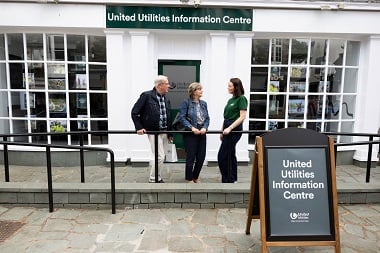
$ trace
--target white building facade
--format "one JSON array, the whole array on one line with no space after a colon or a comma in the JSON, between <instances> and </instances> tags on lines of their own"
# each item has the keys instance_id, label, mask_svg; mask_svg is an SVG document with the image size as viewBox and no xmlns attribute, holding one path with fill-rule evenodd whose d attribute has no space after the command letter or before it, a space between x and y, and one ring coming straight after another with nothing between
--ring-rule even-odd
<instances>
[{"instance_id":1,"label":"white building facade","mask_svg":"<svg viewBox=\"0 0 380 253\"><path fill-rule=\"evenodd\" d=\"M249 117L244 123L244 130L272 130L288 127L302 127L327 132L377 133L380 126L380 84L377 76L380 66L380 3L279 1L124 1L99 1L50 0L44 1L5 1L0 4L0 134L55 132L64 131L135 130L130 115L131 109L141 92L153 88L153 80L159 74L166 74L174 88L169 93L175 111L187 95L186 88L192 81L202 82L211 120L209 130L221 130L224 106L228 99L227 86L230 77L238 77L242 80L249 103ZM86 135L85 144L108 146L114 150L116 161L144 162L151 160L149 143L146 137L134 135L99 135ZM254 138L244 134L237 147L238 161L249 161L249 153L254 147ZM63 138L54 136L43 138L32 137L14 137L21 141L78 144L78 136ZM215 162L220 142L217 134L209 134L207 142L207 162ZM367 161L367 146L344 147L339 151L351 151L353 160ZM336 138L339 143L365 139L340 136ZM377 146L371 160L377 160Z\"/></svg>"}]
</instances>

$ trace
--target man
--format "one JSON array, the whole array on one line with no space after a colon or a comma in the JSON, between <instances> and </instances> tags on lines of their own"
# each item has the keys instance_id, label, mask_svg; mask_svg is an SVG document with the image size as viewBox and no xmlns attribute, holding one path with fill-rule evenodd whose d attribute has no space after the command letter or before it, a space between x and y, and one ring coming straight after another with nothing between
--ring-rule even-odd
<instances>
[{"instance_id":1,"label":"man","mask_svg":"<svg viewBox=\"0 0 380 253\"><path fill-rule=\"evenodd\" d=\"M143 92L133 107L131 114L137 134L142 135L146 133L146 131L171 131L171 107L169 99L164 95L168 93L170 87L168 77L160 75L154 80L154 88L151 90ZM168 142L168 137L172 141L173 137L166 134L158 134L158 183L162 183L164 182L161 176L162 169L165 158L165 149ZM156 182L155 179L155 160L153 160L150 173L149 182L152 183ZM155 154L155 139L153 134L148 134L148 138L151 146L152 153Z\"/></svg>"}]
</instances>

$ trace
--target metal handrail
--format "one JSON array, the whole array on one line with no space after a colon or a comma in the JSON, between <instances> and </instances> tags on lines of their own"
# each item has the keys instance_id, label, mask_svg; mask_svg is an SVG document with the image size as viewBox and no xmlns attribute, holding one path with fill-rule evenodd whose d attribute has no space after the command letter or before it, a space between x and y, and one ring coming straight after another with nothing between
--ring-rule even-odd
<instances>
[{"instance_id":1,"label":"metal handrail","mask_svg":"<svg viewBox=\"0 0 380 253\"><path fill-rule=\"evenodd\" d=\"M7 157L4 160L5 177L5 181L9 183L9 170L8 149L8 145L26 146L41 147L45 147L46 151L47 170L48 190L49 208L49 212L53 212L54 209L53 204L52 176L51 155L51 148L72 149L80 149L81 153L85 150L92 151L103 151L108 152L110 156L111 178L111 198L112 214L116 214L116 200L115 193L116 195L115 184L115 170L114 153L111 149L107 148L100 147L86 146L78 146L62 145L52 144L30 143L20 142L0 141L0 144L4 144L4 158ZM84 166L84 159L81 154L81 166ZM81 174L84 178L84 169ZM4 139L8 138L3 136ZM80 180L83 182L85 180Z\"/></svg>"},{"instance_id":2,"label":"metal handrail","mask_svg":"<svg viewBox=\"0 0 380 253\"><path fill-rule=\"evenodd\" d=\"M84 150L92 150L105 151L110 154L111 178L111 195L112 213L115 214L115 171L114 152L108 148L89 146L83 146L83 136L90 134L101 134L105 135L114 134L136 134L136 131L75 131L77 132L53 133L40 133L6 134L1 134L0 136L4 139L0 142L4 147L4 159L5 181L9 183L9 168L8 145L28 146L41 147L45 147L46 151L48 185L49 201L49 211L53 213L53 196L52 185L51 162L51 148L73 149L80 150L81 182L85 183L84 166ZM62 145L52 144L32 143L8 141L8 138L12 137L27 136L46 136L49 135L66 135L64 136L73 135L80 135L80 142L79 146L75 145ZM335 154L337 151L337 146L345 146L368 145L367 167L366 176L366 182L368 183L370 179L371 160L372 154L372 148L374 144L379 144L380 148L380 141L373 141L374 137L379 138L380 134L362 133L356 133L322 132L320 134L333 135L368 137L370 141L362 142L340 143L334 143ZM155 181L158 182L158 135L164 133L168 134L179 133L187 133L190 131L147 131L146 134L153 134L155 141ZM255 136L262 135L271 131L255 130L243 130L241 131L234 131L234 133L251 134ZM223 131L215 131L211 130L206 133L209 134L221 134ZM228 168L228 173L230 173L230 168Z\"/></svg>"}]
</instances>

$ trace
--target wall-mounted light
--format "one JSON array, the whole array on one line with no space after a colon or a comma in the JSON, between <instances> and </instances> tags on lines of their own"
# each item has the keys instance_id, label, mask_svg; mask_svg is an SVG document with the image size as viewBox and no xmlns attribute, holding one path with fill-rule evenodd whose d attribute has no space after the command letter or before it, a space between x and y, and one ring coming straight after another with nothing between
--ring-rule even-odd
<instances>
[{"instance_id":1,"label":"wall-mounted light","mask_svg":"<svg viewBox=\"0 0 380 253\"><path fill-rule=\"evenodd\" d=\"M201 0L194 0L194 7L197 8L200 6L201 2Z\"/></svg>"}]
</instances>

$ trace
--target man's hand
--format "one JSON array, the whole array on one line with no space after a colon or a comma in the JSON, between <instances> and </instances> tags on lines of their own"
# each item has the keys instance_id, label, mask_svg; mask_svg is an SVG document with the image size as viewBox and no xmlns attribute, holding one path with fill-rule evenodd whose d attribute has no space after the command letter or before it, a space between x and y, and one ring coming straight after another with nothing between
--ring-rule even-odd
<instances>
[{"instance_id":1,"label":"man's hand","mask_svg":"<svg viewBox=\"0 0 380 253\"><path fill-rule=\"evenodd\" d=\"M137 130L137 134L140 135L141 135L145 134L146 130L143 128L144 129Z\"/></svg>"}]
</instances>

